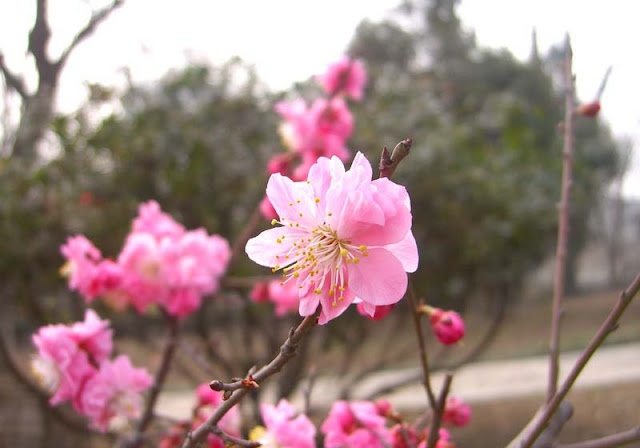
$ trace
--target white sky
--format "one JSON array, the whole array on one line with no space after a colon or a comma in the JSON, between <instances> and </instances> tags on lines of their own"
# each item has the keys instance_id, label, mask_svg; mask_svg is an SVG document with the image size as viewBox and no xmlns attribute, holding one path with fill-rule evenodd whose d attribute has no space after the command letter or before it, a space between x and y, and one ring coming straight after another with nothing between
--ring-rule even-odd
<instances>
[{"instance_id":1,"label":"white sky","mask_svg":"<svg viewBox=\"0 0 640 448\"><path fill-rule=\"evenodd\" d=\"M379 20L397 4L397 0L326 0L322 2L293 0L181 0L128 0L90 38L77 48L63 74L58 108L69 112L85 98L84 81L121 85L123 79L122 68L129 67L134 80L154 80L173 67L179 67L189 60L223 62L236 54L256 66L259 77L274 89L285 89L294 82L323 71L327 64L342 55L359 21L365 17ZM544 51L552 44L562 41L566 32L571 33L578 94L587 101L596 92L606 68L613 64L613 70L602 100L602 116L611 126L616 136L632 138L635 143L640 142L640 100L637 87L640 71L636 46L640 39L640 2L632 0L609 2L590 0L463 0L459 12L465 25L475 30L478 44L497 48L506 47L518 58L527 58L530 49L532 28L536 27L540 51ZM25 58L27 35L34 18L35 0L0 0L0 47L12 69L33 74L32 62ZM91 9L109 2L105 0L49 0L53 34L51 52L56 55L88 19ZM624 189L627 194L640 197L640 153L634 158L634 169L627 177Z\"/></svg>"}]
</instances>

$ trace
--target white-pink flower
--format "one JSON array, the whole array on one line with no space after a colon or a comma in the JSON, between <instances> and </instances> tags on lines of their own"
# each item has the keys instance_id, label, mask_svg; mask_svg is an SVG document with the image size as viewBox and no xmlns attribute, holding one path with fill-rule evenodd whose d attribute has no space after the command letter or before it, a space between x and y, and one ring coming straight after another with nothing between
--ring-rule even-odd
<instances>
[{"instance_id":1,"label":"white-pink flower","mask_svg":"<svg viewBox=\"0 0 640 448\"><path fill-rule=\"evenodd\" d=\"M382 448L391 444L392 435L389 429L385 426L386 422L385 417L380 415L374 403L370 402L352 402L338 401L333 404L327 419L323 423L321 429L325 436L325 448Z\"/></svg>"},{"instance_id":2,"label":"white-pink flower","mask_svg":"<svg viewBox=\"0 0 640 448\"><path fill-rule=\"evenodd\" d=\"M293 281L298 289L300 315L307 316L313 314L321 305L320 324L325 323L341 314L356 298L362 299L366 311L372 315L376 306L396 303L403 297L407 286L407 272L416 271L418 260L417 247L411 231L412 218L408 193L405 188L385 178L372 180L372 168L364 156L358 152L350 169L346 172L339 158L321 158L311 167L307 181L295 182L279 174L272 174L267 186L267 195L279 216L273 223L281 226L267 230L247 242L246 251L249 257L257 263L283 272L283 284Z\"/></svg>"},{"instance_id":3,"label":"white-pink flower","mask_svg":"<svg viewBox=\"0 0 640 448\"><path fill-rule=\"evenodd\" d=\"M100 366L100 370L87 381L81 395L79 410L90 418L92 425L101 431L105 431L114 417L130 419L137 418L141 411L142 400L141 393L150 387L152 383L152 378L145 369L133 367L127 356L122 355L111 361L104 361Z\"/></svg>"},{"instance_id":4,"label":"white-pink flower","mask_svg":"<svg viewBox=\"0 0 640 448\"><path fill-rule=\"evenodd\" d=\"M262 433L257 441L261 443L263 448L315 448L315 444L316 428L307 416L303 414L297 415L295 408L284 399L281 399L277 406L265 404L261 404L261 412L263 421L266 427L266 431Z\"/></svg>"}]
</instances>

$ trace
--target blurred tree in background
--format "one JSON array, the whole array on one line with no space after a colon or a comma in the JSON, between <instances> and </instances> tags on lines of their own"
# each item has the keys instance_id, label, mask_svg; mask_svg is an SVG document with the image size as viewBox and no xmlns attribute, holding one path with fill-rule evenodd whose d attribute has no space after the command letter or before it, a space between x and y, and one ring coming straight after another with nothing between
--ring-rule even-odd
<instances>
[{"instance_id":1,"label":"blurred tree in background","mask_svg":"<svg viewBox=\"0 0 640 448\"><path fill-rule=\"evenodd\" d=\"M398 18L376 23L365 21L358 28L347 52L365 62L371 79L364 101L353 107L356 126L351 148L364 151L374 164L384 143L390 145L410 135L415 141L411 162L398 171L397 180L409 186L422 262L415 278L419 293L435 303L447 301L461 310L471 297L486 296L501 302L515 297L525 275L549 254L554 244L561 158L562 93L553 82L557 57L540 57L534 47L530 60L522 63L505 51L491 51L477 47L473 35L462 28L452 0L406 1ZM41 321L66 319L68 310L80 310L78 299L70 296L56 271L62 260L57 250L69 234L84 233L110 256L116 254L139 201L157 199L164 209L189 228L200 227L233 238L255 209L264 192L267 159L281 150L273 104L284 95L272 95L262 86L252 70L237 59L221 67L192 66L167 75L155 85L130 85L121 96L101 86L91 86L91 99L75 114L55 117L49 148L38 167L27 175L5 158L0 179L2 222L0 269L6 274L2 288ZM574 261L586 238L586 219L616 169L617 147L606 128L596 120L578 120L571 257ZM296 91L304 95L315 93L311 82L298 85Z\"/></svg>"},{"instance_id":2,"label":"blurred tree in background","mask_svg":"<svg viewBox=\"0 0 640 448\"><path fill-rule=\"evenodd\" d=\"M499 300L513 300L525 276L551 252L555 242L562 146L560 125L563 115L563 92L553 83L554 75L563 67L556 65L558 50L552 50L548 58L539 58L534 39L530 61L519 62L507 51L491 51L477 47L472 34L463 29L455 11L457 1L445 0L406 1L402 7L402 21L362 22L349 47L350 56L364 59L371 75L369 93L353 112L358 118L353 147L366 148L369 158L375 158L381 142L393 143L394 137L413 136L415 143L411 161L397 175L398 181L409 186L416 225L414 232L419 243L421 260L416 280L420 290L432 302L452 301L461 309L469 299L480 295ZM574 267L576 257L586 240L587 218L616 170L617 145L606 128L595 120L578 119L577 127L570 263ZM567 287L573 287L574 269L570 269Z\"/></svg>"}]
</instances>

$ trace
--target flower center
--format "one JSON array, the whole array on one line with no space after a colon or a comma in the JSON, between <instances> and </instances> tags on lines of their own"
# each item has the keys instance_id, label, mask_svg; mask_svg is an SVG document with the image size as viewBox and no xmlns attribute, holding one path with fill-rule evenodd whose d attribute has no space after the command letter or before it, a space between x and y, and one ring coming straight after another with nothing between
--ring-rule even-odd
<instances>
[{"instance_id":1,"label":"flower center","mask_svg":"<svg viewBox=\"0 0 640 448\"><path fill-rule=\"evenodd\" d=\"M337 301L344 301L344 290L348 287L347 276L347 264L352 263L357 264L361 257L368 256L367 247L363 245L357 246L349 240L341 239L332 227L325 222L313 228L297 223L286 223L291 231L276 240L280 244L285 243L285 237L293 240L287 250L281 255L276 256L277 260L282 262L282 266L278 263L271 271L275 272L282 269L284 278L280 285L297 278L299 290L306 287L313 288L314 294L321 294L325 292L333 301L332 306L338 306ZM284 225L285 218L280 221L273 220L271 224L280 223Z\"/></svg>"}]
</instances>

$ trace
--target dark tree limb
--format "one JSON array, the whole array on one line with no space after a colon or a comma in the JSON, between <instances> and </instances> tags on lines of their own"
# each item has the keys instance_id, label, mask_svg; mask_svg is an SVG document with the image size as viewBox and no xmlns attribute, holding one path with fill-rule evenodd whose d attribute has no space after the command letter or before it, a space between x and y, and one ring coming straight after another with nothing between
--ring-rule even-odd
<instances>
[{"instance_id":1,"label":"dark tree limb","mask_svg":"<svg viewBox=\"0 0 640 448\"><path fill-rule=\"evenodd\" d=\"M6 64L4 59L4 55L0 51L0 70L5 80L6 85L9 89L14 91L24 100L29 96L27 92L25 87L24 80L21 76L15 74L10 70Z\"/></svg>"}]
</instances>

